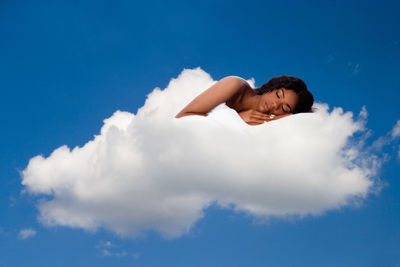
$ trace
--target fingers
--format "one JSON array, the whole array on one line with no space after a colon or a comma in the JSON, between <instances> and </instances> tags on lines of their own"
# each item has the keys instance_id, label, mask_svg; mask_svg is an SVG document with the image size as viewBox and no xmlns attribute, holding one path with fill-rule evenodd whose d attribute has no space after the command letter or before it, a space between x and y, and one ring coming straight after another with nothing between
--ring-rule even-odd
<instances>
[{"instance_id":1,"label":"fingers","mask_svg":"<svg viewBox=\"0 0 400 267\"><path fill-rule=\"evenodd\" d=\"M264 119L252 118L246 122L249 123L247 124L254 125L262 124L266 121Z\"/></svg>"},{"instance_id":2,"label":"fingers","mask_svg":"<svg viewBox=\"0 0 400 267\"><path fill-rule=\"evenodd\" d=\"M266 121L264 120L255 119L249 122L257 124L262 124Z\"/></svg>"},{"instance_id":3,"label":"fingers","mask_svg":"<svg viewBox=\"0 0 400 267\"><path fill-rule=\"evenodd\" d=\"M252 125L259 125L264 123L252 122L247 124Z\"/></svg>"},{"instance_id":4,"label":"fingers","mask_svg":"<svg viewBox=\"0 0 400 267\"><path fill-rule=\"evenodd\" d=\"M265 120L269 118L270 117L266 115L261 113L262 114L256 114L252 115L252 118L261 120Z\"/></svg>"},{"instance_id":5,"label":"fingers","mask_svg":"<svg viewBox=\"0 0 400 267\"><path fill-rule=\"evenodd\" d=\"M252 109L251 117L257 119L262 120L266 120L270 118L269 115L253 110Z\"/></svg>"},{"instance_id":6,"label":"fingers","mask_svg":"<svg viewBox=\"0 0 400 267\"><path fill-rule=\"evenodd\" d=\"M271 116L260 112L256 112L255 114L254 112L252 119L257 122L260 123L260 122L263 123L267 121L267 122L272 120L274 120L269 117Z\"/></svg>"},{"instance_id":7,"label":"fingers","mask_svg":"<svg viewBox=\"0 0 400 267\"><path fill-rule=\"evenodd\" d=\"M257 125L262 124L265 122L267 122L272 120L275 118L271 118L269 114L268 115L258 111L254 110L245 110L247 111L239 112L240 117L247 123L250 125Z\"/></svg>"}]
</instances>

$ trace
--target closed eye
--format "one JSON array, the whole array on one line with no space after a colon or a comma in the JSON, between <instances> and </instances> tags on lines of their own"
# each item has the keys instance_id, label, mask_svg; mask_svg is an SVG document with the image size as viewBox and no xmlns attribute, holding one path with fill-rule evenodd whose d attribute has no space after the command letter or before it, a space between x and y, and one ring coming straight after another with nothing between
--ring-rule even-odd
<instances>
[{"instance_id":1,"label":"closed eye","mask_svg":"<svg viewBox=\"0 0 400 267\"><path fill-rule=\"evenodd\" d=\"M286 107L286 111L285 108L282 106L283 113L284 112L290 113L291 111L291 109L289 105L285 106Z\"/></svg>"},{"instance_id":2,"label":"closed eye","mask_svg":"<svg viewBox=\"0 0 400 267\"><path fill-rule=\"evenodd\" d=\"M292 112L292 109L290 105L286 104L286 110L285 110L283 105L282 108L283 112L287 112L288 113ZM281 92L284 99L285 97L285 95L284 90L281 89Z\"/></svg>"}]
</instances>

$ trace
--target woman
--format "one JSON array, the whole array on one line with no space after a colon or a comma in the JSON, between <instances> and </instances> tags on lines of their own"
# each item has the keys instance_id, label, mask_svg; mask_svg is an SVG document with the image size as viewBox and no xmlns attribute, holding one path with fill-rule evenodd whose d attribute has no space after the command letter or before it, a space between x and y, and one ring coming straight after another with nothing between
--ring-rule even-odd
<instances>
[{"instance_id":1,"label":"woman","mask_svg":"<svg viewBox=\"0 0 400 267\"><path fill-rule=\"evenodd\" d=\"M191 115L196 115L207 116L207 113L219 104L224 103L229 107L237 111L241 118L247 123L251 125L257 125L269 121L281 118L293 114L303 112L310 112L314 101L312 94L307 90L307 86L301 79L291 76L284 75L273 78L259 88L254 89L244 80L235 76L229 76L222 79L198 96L177 114L175 118Z\"/></svg>"}]
</instances>

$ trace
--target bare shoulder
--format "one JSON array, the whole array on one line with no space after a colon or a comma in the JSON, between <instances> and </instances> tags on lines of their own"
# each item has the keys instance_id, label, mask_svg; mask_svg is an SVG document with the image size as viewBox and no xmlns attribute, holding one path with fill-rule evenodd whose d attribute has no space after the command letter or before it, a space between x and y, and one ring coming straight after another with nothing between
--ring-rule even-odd
<instances>
[{"instance_id":1,"label":"bare shoulder","mask_svg":"<svg viewBox=\"0 0 400 267\"><path fill-rule=\"evenodd\" d=\"M253 88L249 85L247 81L239 77L235 76L230 76L236 83L241 84L237 86L241 88L226 101L227 106L240 112L242 104L243 100L246 96L254 95L255 94Z\"/></svg>"},{"instance_id":2,"label":"bare shoulder","mask_svg":"<svg viewBox=\"0 0 400 267\"><path fill-rule=\"evenodd\" d=\"M238 76L228 76L224 78L219 81L223 81L231 83L241 87L247 87L251 89L251 87L247 82L247 81L242 78Z\"/></svg>"}]
</instances>

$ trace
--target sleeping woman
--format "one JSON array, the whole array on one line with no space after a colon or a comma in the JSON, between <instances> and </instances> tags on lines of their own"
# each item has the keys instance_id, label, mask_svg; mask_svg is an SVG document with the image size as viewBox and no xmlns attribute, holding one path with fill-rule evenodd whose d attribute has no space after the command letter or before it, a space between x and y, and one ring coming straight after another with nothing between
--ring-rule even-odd
<instances>
[{"instance_id":1,"label":"sleeping woman","mask_svg":"<svg viewBox=\"0 0 400 267\"><path fill-rule=\"evenodd\" d=\"M230 76L223 78L194 99L176 115L176 118L191 115L197 115L206 116L215 107L222 103L235 110L244 121L250 125L256 125L281 118L292 114L304 112L310 112L314 101L312 94L307 90L307 86L301 79L291 76L284 75L273 78L258 88L254 89L244 80L235 76Z\"/></svg>"}]
</instances>

